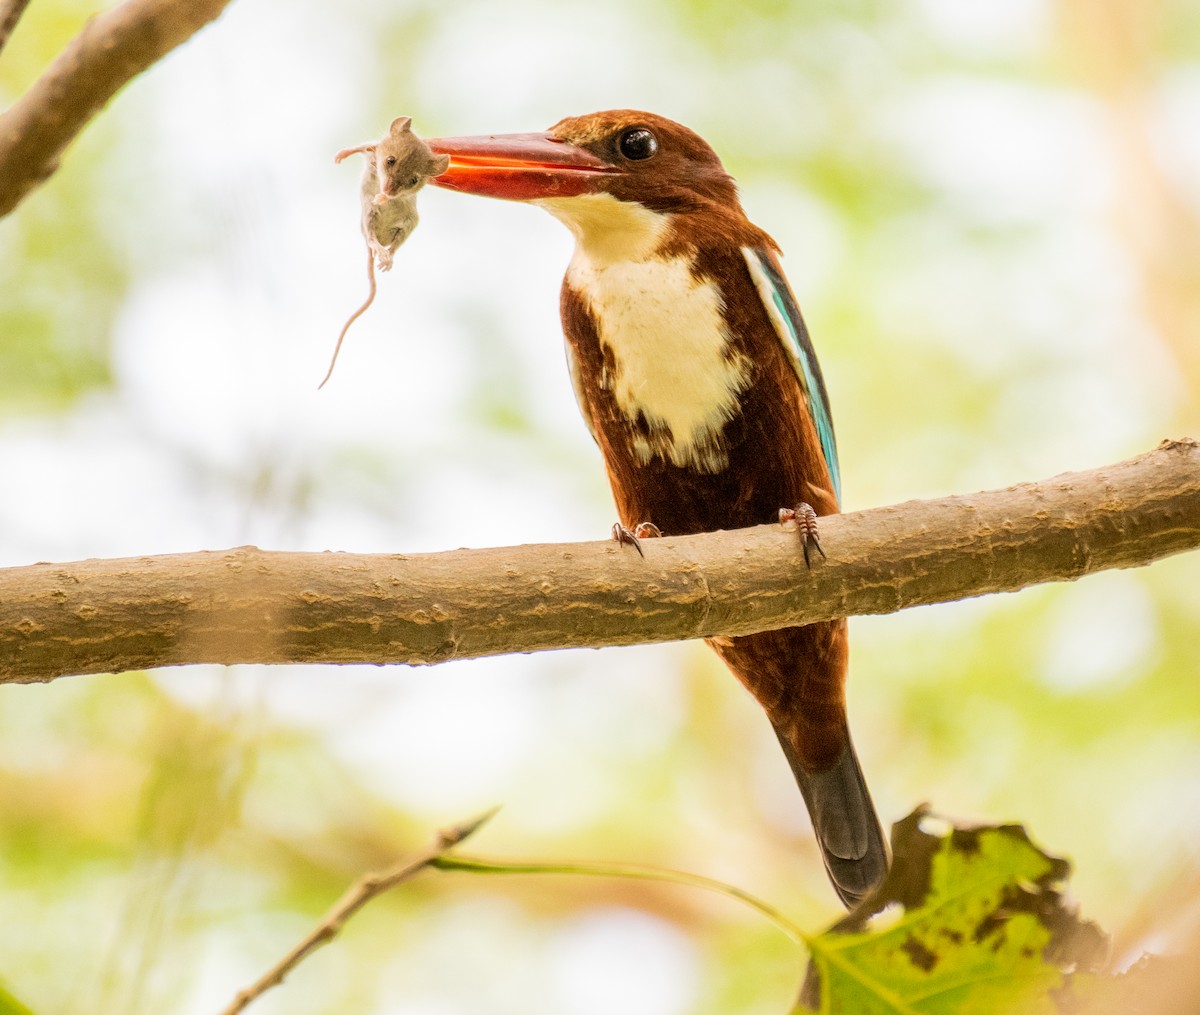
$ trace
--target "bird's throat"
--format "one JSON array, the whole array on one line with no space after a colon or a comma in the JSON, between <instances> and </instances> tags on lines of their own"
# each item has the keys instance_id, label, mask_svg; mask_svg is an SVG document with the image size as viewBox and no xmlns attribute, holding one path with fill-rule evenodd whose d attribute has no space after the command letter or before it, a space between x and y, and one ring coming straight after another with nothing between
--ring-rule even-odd
<instances>
[{"instance_id":1,"label":"bird's throat","mask_svg":"<svg viewBox=\"0 0 1200 1015\"><path fill-rule=\"evenodd\" d=\"M672 216L602 194L543 199L539 203L567 225L576 238L576 248L565 281L584 306L593 326L587 334L568 336L569 341L598 341L604 365L598 376L575 379L610 395L624 420L624 434L611 434L641 466L656 458L703 473L718 473L728 464L722 434L726 423L738 412L739 395L749 382L749 363L731 349L721 293L715 281L698 275L689 253L664 252L673 230ZM580 395L581 406L587 414L587 400ZM582 354L582 362L595 359Z\"/></svg>"},{"instance_id":2,"label":"bird's throat","mask_svg":"<svg viewBox=\"0 0 1200 1015\"><path fill-rule=\"evenodd\" d=\"M579 252L595 265L602 266L623 261L639 261L653 256L660 247L670 227L672 217L648 209L640 204L618 200L607 194L593 194L569 197L541 199L538 204L565 224L575 237Z\"/></svg>"}]
</instances>

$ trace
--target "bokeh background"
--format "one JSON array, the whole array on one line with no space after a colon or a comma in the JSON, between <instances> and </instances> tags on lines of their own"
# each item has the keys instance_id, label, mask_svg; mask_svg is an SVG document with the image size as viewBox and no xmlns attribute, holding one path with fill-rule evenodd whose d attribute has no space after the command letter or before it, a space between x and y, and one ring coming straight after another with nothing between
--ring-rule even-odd
<instances>
[{"instance_id":1,"label":"bokeh background","mask_svg":"<svg viewBox=\"0 0 1200 1015\"><path fill-rule=\"evenodd\" d=\"M614 515L598 455L576 413L562 358L556 298L571 239L539 210L426 190L420 226L350 336L330 385L316 392L340 325L365 295L355 164L333 165L335 150L377 136L402 112L427 136L541 129L565 115L628 105L672 116L705 135L740 181L747 212L779 240L832 390L848 510L985 488L1106 464L1200 428L1200 9L1192 0L856 0L850 3L526 0L315 3L237 0L220 20L129 87L70 150L60 171L0 226L0 564L257 545L288 550L414 551L605 536ZM429 841L433 830L503 802L475 853L653 862L722 878L768 899L815 931L838 915L785 763L755 705L701 645L690 644L462 662L428 669L349 667L191 668L0 688L0 979L38 1012L213 1013L292 944L353 878ZM852 622L852 727L881 812L890 822L924 800L957 819L1024 821L1043 845L1075 861L1074 895L1115 937L1118 958L1169 946L1200 919L1200 560L1194 555L1071 584ZM572 878L502 879L432 873L375 904L256 1008L263 1013L780 1013L794 999L804 956L750 910L678 887ZM0 101L12 101L102 4L37 0L0 59Z\"/></svg>"}]
</instances>

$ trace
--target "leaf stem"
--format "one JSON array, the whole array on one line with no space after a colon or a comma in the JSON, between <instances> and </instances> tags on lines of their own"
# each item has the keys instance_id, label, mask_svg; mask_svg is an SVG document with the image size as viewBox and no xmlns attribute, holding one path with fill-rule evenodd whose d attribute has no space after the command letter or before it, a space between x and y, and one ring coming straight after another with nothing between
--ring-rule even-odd
<instances>
[{"instance_id":1,"label":"leaf stem","mask_svg":"<svg viewBox=\"0 0 1200 1015\"><path fill-rule=\"evenodd\" d=\"M457 854L445 855L430 860L429 866L442 870L454 870L483 874L559 874L623 878L664 882L699 888L736 900L759 912L796 943L810 948L811 940L797 924L771 904L741 889L715 879L692 873L646 865L603 862L570 862L501 860Z\"/></svg>"}]
</instances>

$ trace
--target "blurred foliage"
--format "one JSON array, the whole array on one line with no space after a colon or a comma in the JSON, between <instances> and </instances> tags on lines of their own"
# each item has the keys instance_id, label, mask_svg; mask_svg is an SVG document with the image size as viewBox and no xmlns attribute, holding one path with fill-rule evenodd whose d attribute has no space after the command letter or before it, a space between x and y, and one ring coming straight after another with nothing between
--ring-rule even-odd
<instances>
[{"instance_id":1,"label":"blurred foliage","mask_svg":"<svg viewBox=\"0 0 1200 1015\"><path fill-rule=\"evenodd\" d=\"M541 128L566 114L630 104L672 115L704 133L739 180L749 213L781 242L831 388L850 508L975 489L1102 464L1200 428L1200 149L1200 18L1191 0L1035 0L978 6L938 0L828 5L667 0L658 4L443 0L384 6L359 0L349 5L239 6L121 94L67 153L61 170L0 226L0 548L5 562L260 542L295 548L413 549L603 534L612 518L598 457L572 412L554 316L566 235L532 211L429 194L423 221L322 401L311 400L337 327L362 287L355 190L329 157L405 111L430 135ZM198 669L6 687L0 718L0 979L37 1012L210 1013L278 958L354 878L429 840L429 831L504 800L487 842L506 852L660 864L716 877L768 899L804 927L824 926L837 912L798 799L761 713L700 646L485 661L427 671ZM1075 862L1074 892L1114 937L1117 961L1183 944L1200 914L1200 604L1196 555L1063 586L855 621L850 713L860 754L885 820L930 799L940 812L989 821L1019 819ZM722 901L645 883L424 879L378 903L256 1011L527 1014L531 997L561 1015L785 1012L794 1002L802 965L778 931ZM99 5L38 0L0 58L0 92L11 102Z\"/></svg>"},{"instance_id":2,"label":"blurred foliage","mask_svg":"<svg viewBox=\"0 0 1200 1015\"><path fill-rule=\"evenodd\" d=\"M34 1015L29 1008L28 1008L15 998L0 984L0 1015Z\"/></svg>"},{"instance_id":3,"label":"blurred foliage","mask_svg":"<svg viewBox=\"0 0 1200 1015\"><path fill-rule=\"evenodd\" d=\"M0 290L11 295L0 306L0 410L5 414L42 409L63 411L88 390L110 383L108 360L111 327L130 280L119 253L106 238L97 211L108 199L109 189L88 164L106 159L107 139L92 136L79 144L82 161L73 161L54 182L55 193L36 192L19 214L0 225Z\"/></svg>"},{"instance_id":4,"label":"blurred foliage","mask_svg":"<svg viewBox=\"0 0 1200 1015\"><path fill-rule=\"evenodd\" d=\"M0 223L0 292L7 294L0 306L0 411L5 414L42 409L62 411L88 390L109 383L108 355L113 319L127 293L130 279L120 248L105 226L110 217L111 181L103 170L114 156L116 124L103 118L88 132L45 191L35 192L21 212ZM19 25L0 62L0 95L9 103L48 65L95 7L72 0L49 0L29 20L35 25Z\"/></svg>"}]
</instances>

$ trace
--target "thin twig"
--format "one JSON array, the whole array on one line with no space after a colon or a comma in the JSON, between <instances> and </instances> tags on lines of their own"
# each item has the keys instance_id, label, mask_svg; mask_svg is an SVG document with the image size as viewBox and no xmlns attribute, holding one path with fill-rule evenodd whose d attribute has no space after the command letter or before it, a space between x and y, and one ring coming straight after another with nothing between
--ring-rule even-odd
<instances>
[{"instance_id":1,"label":"thin twig","mask_svg":"<svg viewBox=\"0 0 1200 1015\"><path fill-rule=\"evenodd\" d=\"M29 4L30 0L6 0L0 6L0 52L2 52L25 9Z\"/></svg>"},{"instance_id":2,"label":"thin twig","mask_svg":"<svg viewBox=\"0 0 1200 1015\"><path fill-rule=\"evenodd\" d=\"M438 833L434 845L423 853L380 871L366 874L348 888L341 898L328 910L311 932L253 984L240 991L229 1006L223 1010L222 1015L237 1015L266 991L282 983L285 977L315 950L331 941L340 931L348 919L369 902L393 887L410 879L440 859L450 850L480 829L500 808L494 808L475 819Z\"/></svg>"}]
</instances>

